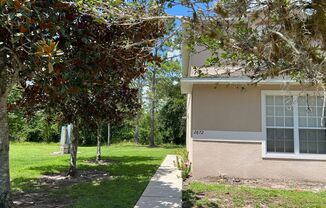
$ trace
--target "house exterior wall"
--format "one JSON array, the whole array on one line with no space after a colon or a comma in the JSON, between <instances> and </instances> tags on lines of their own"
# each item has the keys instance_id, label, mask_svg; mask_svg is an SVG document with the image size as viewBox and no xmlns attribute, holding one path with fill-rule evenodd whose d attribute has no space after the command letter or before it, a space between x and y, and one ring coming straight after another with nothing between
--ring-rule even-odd
<instances>
[{"instance_id":1,"label":"house exterior wall","mask_svg":"<svg viewBox=\"0 0 326 208\"><path fill-rule=\"evenodd\" d=\"M240 131L257 132L261 131L260 112L260 92L259 88L249 87L243 90L238 88L233 87L208 85L195 85L193 88L193 115L192 124L193 130L203 130L226 131Z\"/></svg>"},{"instance_id":2,"label":"house exterior wall","mask_svg":"<svg viewBox=\"0 0 326 208\"><path fill-rule=\"evenodd\" d=\"M211 176L225 175L233 177L248 178L263 178L294 179L316 181L326 181L326 161L320 160L277 159L264 159L262 156L262 135L261 90L304 90L297 86L239 86L215 85L193 85L192 94L188 94L187 113L188 122L187 137L187 148L190 153L190 159L193 164L193 177L200 178ZM210 133L205 135L201 135L200 130Z\"/></svg>"},{"instance_id":3,"label":"house exterior wall","mask_svg":"<svg viewBox=\"0 0 326 208\"><path fill-rule=\"evenodd\" d=\"M263 178L284 179L288 179L310 181L326 181L326 161L295 160L275 159L262 159L262 152L261 143L250 143L228 142L215 142L193 141L193 176L196 178L204 178L202 177L225 175L230 177L249 178Z\"/></svg>"}]
</instances>

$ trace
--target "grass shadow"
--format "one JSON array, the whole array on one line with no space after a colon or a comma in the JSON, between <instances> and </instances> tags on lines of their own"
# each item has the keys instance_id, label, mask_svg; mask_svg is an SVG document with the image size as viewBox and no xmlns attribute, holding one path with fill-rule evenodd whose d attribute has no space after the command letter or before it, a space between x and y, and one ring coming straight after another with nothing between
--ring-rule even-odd
<instances>
[{"instance_id":1,"label":"grass shadow","mask_svg":"<svg viewBox=\"0 0 326 208\"><path fill-rule=\"evenodd\" d=\"M57 178L67 171L69 167L69 155L56 155L50 154L56 149L54 145L49 146L45 145L31 144L22 145L14 144L11 158L16 162L11 164L13 168L12 180L13 194L14 198L18 196L22 198L26 195L39 194L45 202L46 197L52 197L55 199L69 199L70 201L64 201L70 207L133 207L146 187L149 181L156 171L166 154L174 153L171 145L152 149L142 146L139 148L133 145L116 145L112 146L109 153L109 157L105 153L102 159L104 160L108 159L115 162L104 164L89 163L87 161L96 159L93 153L97 150L95 147L80 147L78 155L77 164L79 170L86 170L83 174L88 176L96 172L88 170L96 170L107 177L92 177L91 180L79 180L75 183L69 183L70 180L62 179L65 186L47 186L48 184L42 184L44 178L51 181L53 177ZM42 175L47 175L47 177L39 178ZM92 173L88 175L84 173ZM36 206L44 208L48 207ZM18 192L23 190L23 193Z\"/></svg>"},{"instance_id":2,"label":"grass shadow","mask_svg":"<svg viewBox=\"0 0 326 208\"><path fill-rule=\"evenodd\" d=\"M195 193L193 191L188 189L189 190L183 190L182 193L182 207L185 208L189 208L194 207L195 201L196 201L195 198Z\"/></svg>"},{"instance_id":3,"label":"grass shadow","mask_svg":"<svg viewBox=\"0 0 326 208\"><path fill-rule=\"evenodd\" d=\"M114 177L109 180L104 180L97 183L86 183L78 184L74 186L70 186L63 189L54 191L55 195L61 196L68 195L73 201L74 207L81 207L79 208L87 207L102 208L100 207L124 208L133 207L141 195L143 191L146 187L149 181L147 178L137 177L132 177L123 176L119 177Z\"/></svg>"},{"instance_id":4,"label":"grass shadow","mask_svg":"<svg viewBox=\"0 0 326 208\"><path fill-rule=\"evenodd\" d=\"M215 202L211 201L206 198L202 198L198 196L195 192L189 189L187 189L182 191L182 207L185 208L219 208L219 205Z\"/></svg>"},{"instance_id":5,"label":"grass shadow","mask_svg":"<svg viewBox=\"0 0 326 208\"><path fill-rule=\"evenodd\" d=\"M146 187L150 179L154 174L159 166L159 163L150 163L153 161L157 161L158 159L154 157L136 156L111 156L110 159L119 162L106 165L91 164L83 162L94 158L92 157L78 157L78 170L96 170L106 172L111 177L102 181L97 181L75 184L63 187L57 190L51 190L49 187L43 186L38 178L28 178L24 177L20 178L16 178L12 180L12 184L20 190L24 192L33 192L46 191L58 196L58 197L69 196L69 198L74 199L73 203L78 207L83 207L83 203L89 203L88 200L92 200L92 207L102 207L110 201L110 207L131 207L138 199ZM38 171L43 175L47 175L57 173L61 173L67 171L69 167L67 162L67 165L58 165L36 166L31 167L28 169Z\"/></svg>"}]
</instances>

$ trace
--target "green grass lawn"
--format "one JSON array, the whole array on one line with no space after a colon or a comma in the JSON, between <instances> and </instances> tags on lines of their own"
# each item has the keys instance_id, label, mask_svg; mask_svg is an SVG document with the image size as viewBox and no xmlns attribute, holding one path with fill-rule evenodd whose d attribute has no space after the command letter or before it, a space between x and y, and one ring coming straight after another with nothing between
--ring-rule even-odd
<instances>
[{"instance_id":1,"label":"green grass lawn","mask_svg":"<svg viewBox=\"0 0 326 208\"><path fill-rule=\"evenodd\" d=\"M226 207L270 207L309 208L326 207L326 192L319 192L317 193L305 191L285 190L262 188L257 188L240 185L212 184L211 183L207 184L198 182L194 182L189 185L183 194L184 207L199 207L203 208Z\"/></svg>"},{"instance_id":2,"label":"green grass lawn","mask_svg":"<svg viewBox=\"0 0 326 208\"><path fill-rule=\"evenodd\" d=\"M78 150L78 169L94 169L107 172L112 178L101 181L77 184L57 190L45 190L55 197L62 197L69 198L72 207L109 207L124 208L133 207L145 188L158 167L167 154L174 154L178 148L170 146L154 148L149 148L145 146L136 146L132 144L118 144L110 146L110 153L108 153L107 147L103 147L102 151L104 159L111 158L109 159L119 162L107 165L96 165L83 162L87 160L95 159L96 147L80 147ZM56 155L50 154L59 150L59 144L13 143L10 147L10 160L12 187L13 191L17 193L20 191L29 192L35 191L38 187L33 185L41 175L51 173L60 173L68 170L69 164L69 155Z\"/></svg>"}]
</instances>

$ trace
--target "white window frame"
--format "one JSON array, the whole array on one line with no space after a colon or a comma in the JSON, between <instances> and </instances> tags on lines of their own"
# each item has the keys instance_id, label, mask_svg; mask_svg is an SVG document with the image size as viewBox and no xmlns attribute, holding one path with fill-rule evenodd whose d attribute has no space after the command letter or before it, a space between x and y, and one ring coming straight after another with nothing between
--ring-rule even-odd
<instances>
[{"instance_id":1,"label":"white window frame","mask_svg":"<svg viewBox=\"0 0 326 208\"><path fill-rule=\"evenodd\" d=\"M299 140L298 111L298 107L297 100L299 96L307 95L307 94L315 96L323 96L323 93L316 91L296 91L274 90L261 90L261 100L262 130L262 134L263 138L262 145L262 158L279 159L284 159L307 160L326 160L326 154L318 154L300 153ZM277 96L293 96L294 100L293 114L294 124L294 153L279 153L267 152L267 139L266 116L266 95Z\"/></svg>"}]
</instances>

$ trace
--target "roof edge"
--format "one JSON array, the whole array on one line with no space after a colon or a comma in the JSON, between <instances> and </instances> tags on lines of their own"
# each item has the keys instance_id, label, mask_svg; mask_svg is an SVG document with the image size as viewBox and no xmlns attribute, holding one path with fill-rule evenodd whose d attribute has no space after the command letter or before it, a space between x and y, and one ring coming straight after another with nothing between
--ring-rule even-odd
<instances>
[{"instance_id":1,"label":"roof edge","mask_svg":"<svg viewBox=\"0 0 326 208\"><path fill-rule=\"evenodd\" d=\"M211 84L232 85L247 85L252 84L263 85L261 84L268 85L300 85L300 83L290 79L275 78L263 80L260 81L251 79L247 77L237 77L219 78L213 77L215 78L205 78L185 77L180 80L181 86L181 93L185 94L193 92L192 91L192 86L195 84Z\"/></svg>"}]
</instances>

